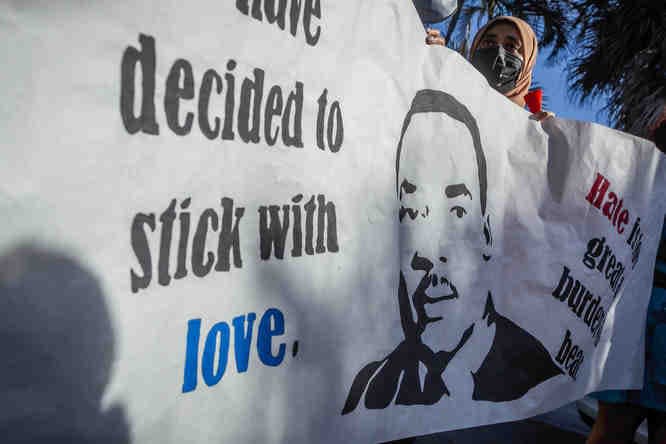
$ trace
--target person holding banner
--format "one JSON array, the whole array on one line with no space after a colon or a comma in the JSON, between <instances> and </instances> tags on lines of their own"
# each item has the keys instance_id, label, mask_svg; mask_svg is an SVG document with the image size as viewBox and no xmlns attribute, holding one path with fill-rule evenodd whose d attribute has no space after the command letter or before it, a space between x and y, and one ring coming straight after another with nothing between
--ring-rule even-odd
<instances>
[{"instance_id":1,"label":"person holding banner","mask_svg":"<svg viewBox=\"0 0 666 444\"><path fill-rule=\"evenodd\" d=\"M469 59L475 68L481 72L492 87L516 104L521 107L525 107L532 81L532 76L538 53L538 45L536 36L529 24L518 18L510 16L500 16L490 21L478 31L471 45ZM529 106L533 114L531 118L535 120L542 121L555 114L541 110L540 104L535 108Z\"/></svg>"},{"instance_id":2,"label":"person holding banner","mask_svg":"<svg viewBox=\"0 0 666 444\"><path fill-rule=\"evenodd\" d=\"M470 49L469 60L476 69L484 75L492 87L520 107L524 107L526 103L524 98L528 91L532 81L532 73L537 58L538 48L536 36L531 27L524 21L515 17L507 16L500 16L490 21L479 30L474 38Z\"/></svg>"},{"instance_id":3,"label":"person holding banner","mask_svg":"<svg viewBox=\"0 0 666 444\"><path fill-rule=\"evenodd\" d=\"M536 36L529 24L518 18L510 16L500 16L491 20L479 30L474 38L470 49L469 60L473 65L488 81L489 85L520 107L525 107L532 80L532 76L538 53L538 45ZM541 121L555 114L542 110L539 103L536 108L530 107L533 112L532 119ZM444 45L445 43L436 31L429 31L425 42L430 45Z\"/></svg>"}]
</instances>

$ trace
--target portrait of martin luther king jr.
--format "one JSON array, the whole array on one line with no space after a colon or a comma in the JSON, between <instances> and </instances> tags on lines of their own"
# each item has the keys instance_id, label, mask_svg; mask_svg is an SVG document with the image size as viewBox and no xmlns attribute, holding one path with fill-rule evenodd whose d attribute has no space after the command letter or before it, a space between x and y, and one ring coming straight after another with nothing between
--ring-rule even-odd
<instances>
[{"instance_id":1,"label":"portrait of martin luther king jr.","mask_svg":"<svg viewBox=\"0 0 666 444\"><path fill-rule=\"evenodd\" d=\"M396 188L398 200L400 267L397 302L404 339L383 359L366 364L357 374L350 388L342 414L353 412L363 399L366 409L384 409L393 403L404 405L433 405L443 398L471 392L472 399L499 402L519 399L535 386L562 373L541 341L495 310L492 292L492 274L487 270L491 257L492 236L487 206L487 165L476 120L466 107L449 94L433 90L421 90L416 95L404 120L396 157ZM459 388L464 382L470 387L466 392Z\"/></svg>"}]
</instances>

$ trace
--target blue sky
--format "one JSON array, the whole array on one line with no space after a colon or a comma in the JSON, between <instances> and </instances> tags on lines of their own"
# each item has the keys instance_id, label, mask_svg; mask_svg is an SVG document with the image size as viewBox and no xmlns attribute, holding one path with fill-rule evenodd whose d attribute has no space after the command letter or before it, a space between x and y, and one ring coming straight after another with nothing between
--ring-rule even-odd
<instances>
[{"instance_id":1,"label":"blue sky","mask_svg":"<svg viewBox=\"0 0 666 444\"><path fill-rule=\"evenodd\" d=\"M565 64L561 62L552 66L548 66L545 62L546 54L542 53L538 55L537 64L533 75L533 79L538 82L543 89L544 94L547 98L547 109L555 113L558 117L599 123L608 127L607 114L601 111L605 103L603 96L585 105L579 105L576 100L570 100L568 96L569 88L567 85L566 70Z\"/></svg>"}]
</instances>

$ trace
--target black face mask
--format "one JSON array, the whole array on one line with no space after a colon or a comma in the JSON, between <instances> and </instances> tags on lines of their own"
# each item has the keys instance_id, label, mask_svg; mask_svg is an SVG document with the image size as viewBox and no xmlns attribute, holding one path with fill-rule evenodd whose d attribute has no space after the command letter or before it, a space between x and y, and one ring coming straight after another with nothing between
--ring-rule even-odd
<instances>
[{"instance_id":1,"label":"black face mask","mask_svg":"<svg viewBox=\"0 0 666 444\"><path fill-rule=\"evenodd\" d=\"M498 45L498 46L480 49L476 50L472 59L472 65L485 76L491 86L499 92L504 94L515 88L517 80L522 68L523 62L518 56L508 53L503 47Z\"/></svg>"}]
</instances>

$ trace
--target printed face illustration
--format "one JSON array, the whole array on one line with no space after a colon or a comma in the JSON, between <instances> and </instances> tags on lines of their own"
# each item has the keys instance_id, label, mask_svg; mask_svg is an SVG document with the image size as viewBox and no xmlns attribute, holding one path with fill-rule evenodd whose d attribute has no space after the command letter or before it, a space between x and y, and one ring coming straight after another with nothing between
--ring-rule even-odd
<instances>
[{"instance_id":1,"label":"printed face illustration","mask_svg":"<svg viewBox=\"0 0 666 444\"><path fill-rule=\"evenodd\" d=\"M488 181L486 160L476 119L470 111L454 97L442 91L424 89L417 92L405 117L396 151L396 190L399 201L399 229L398 244L400 267L397 299L401 330L404 336L396 347L382 358L365 364L355 377L342 410L343 415L353 412L362 401L366 409L383 409L392 404L407 406L437 404L444 396L479 401L505 402L519 399L533 387L550 378L563 374L541 342L513 321L496 310L492 291L504 292L502 278L489 267L492 239L487 204Z\"/></svg>"},{"instance_id":2,"label":"printed face illustration","mask_svg":"<svg viewBox=\"0 0 666 444\"><path fill-rule=\"evenodd\" d=\"M398 172L400 207L400 230L401 272L404 278L421 340L435 352L453 350L468 327L481 318L487 293L476 281L484 273L483 256L486 243L481 202L481 188L477 161L470 131L463 123L441 112L415 113L404 135Z\"/></svg>"}]
</instances>

